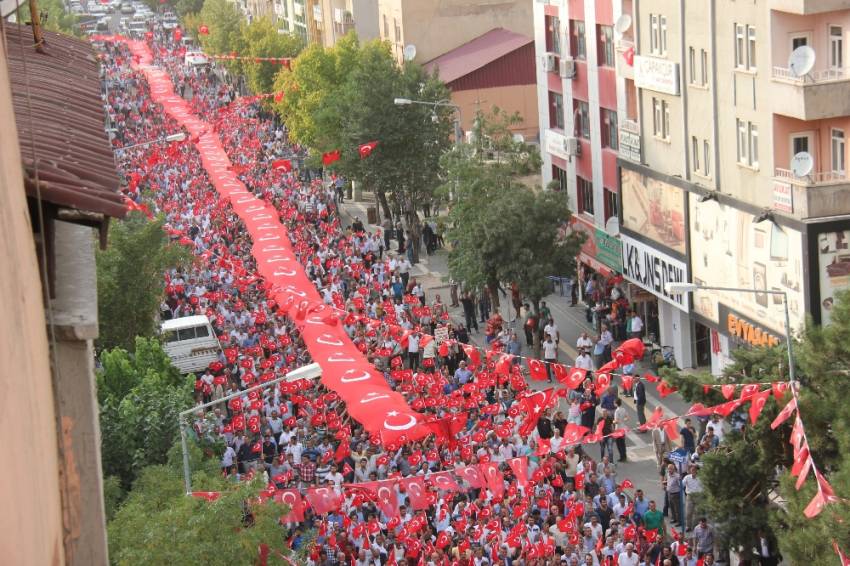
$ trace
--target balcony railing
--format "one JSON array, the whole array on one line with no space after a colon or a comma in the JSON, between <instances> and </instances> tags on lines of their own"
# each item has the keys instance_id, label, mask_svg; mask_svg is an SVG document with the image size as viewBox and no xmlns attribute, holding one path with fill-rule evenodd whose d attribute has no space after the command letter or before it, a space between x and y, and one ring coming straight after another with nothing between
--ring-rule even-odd
<instances>
[{"instance_id":1,"label":"balcony railing","mask_svg":"<svg viewBox=\"0 0 850 566\"><path fill-rule=\"evenodd\" d=\"M801 84L813 84L842 81L850 79L850 75L846 69L828 69L812 71L806 75L802 76L795 75L789 68L774 66L772 72L773 78L784 81Z\"/></svg>"},{"instance_id":2,"label":"balcony railing","mask_svg":"<svg viewBox=\"0 0 850 566\"><path fill-rule=\"evenodd\" d=\"M774 177L793 183L805 185L826 185L847 182L848 177L846 172L836 172L832 171L814 172L804 177L798 177L790 170L776 167Z\"/></svg>"}]
</instances>

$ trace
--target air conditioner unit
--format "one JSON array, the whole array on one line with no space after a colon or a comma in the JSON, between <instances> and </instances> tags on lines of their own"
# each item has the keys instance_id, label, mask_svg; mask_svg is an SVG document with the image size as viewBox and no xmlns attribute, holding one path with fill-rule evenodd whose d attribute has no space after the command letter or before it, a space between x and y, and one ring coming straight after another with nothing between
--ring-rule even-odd
<instances>
[{"instance_id":1,"label":"air conditioner unit","mask_svg":"<svg viewBox=\"0 0 850 566\"><path fill-rule=\"evenodd\" d=\"M572 79L576 77L577 71L577 67L575 61L572 57L568 56L561 59L559 73L562 78Z\"/></svg>"},{"instance_id":2,"label":"air conditioner unit","mask_svg":"<svg viewBox=\"0 0 850 566\"><path fill-rule=\"evenodd\" d=\"M552 53L546 53L541 57L541 62L544 72L554 72L556 69L556 54Z\"/></svg>"},{"instance_id":3,"label":"air conditioner unit","mask_svg":"<svg viewBox=\"0 0 850 566\"><path fill-rule=\"evenodd\" d=\"M565 153L570 157L577 156L581 155L581 146L577 137L565 137L563 143L563 148Z\"/></svg>"}]
</instances>

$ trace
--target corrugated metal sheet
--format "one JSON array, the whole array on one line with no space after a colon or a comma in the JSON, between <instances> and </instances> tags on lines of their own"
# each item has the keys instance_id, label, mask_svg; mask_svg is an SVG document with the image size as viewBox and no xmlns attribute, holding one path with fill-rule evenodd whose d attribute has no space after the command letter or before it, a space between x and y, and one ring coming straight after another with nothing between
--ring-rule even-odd
<instances>
[{"instance_id":1,"label":"corrugated metal sheet","mask_svg":"<svg viewBox=\"0 0 850 566\"><path fill-rule=\"evenodd\" d=\"M439 68L439 76L444 82L450 83L496 61L514 51L524 46L531 45L533 51L533 38L502 28L495 28L472 40L424 64L425 69L431 72Z\"/></svg>"},{"instance_id":2,"label":"corrugated metal sheet","mask_svg":"<svg viewBox=\"0 0 850 566\"><path fill-rule=\"evenodd\" d=\"M57 205L122 218L126 213L111 146L105 131L98 64L92 47L87 42L52 32L45 32L46 45L45 54L34 50L32 32L28 27L0 22L8 60L13 105L20 147L26 176L25 185L29 196L35 197L38 191L43 199ZM37 163L38 183L34 180Z\"/></svg>"},{"instance_id":3,"label":"corrugated metal sheet","mask_svg":"<svg viewBox=\"0 0 850 566\"><path fill-rule=\"evenodd\" d=\"M531 85L536 84L535 55L534 44L530 43L503 55L486 65L470 72L449 83L448 87L454 92L476 89L520 85Z\"/></svg>"}]
</instances>

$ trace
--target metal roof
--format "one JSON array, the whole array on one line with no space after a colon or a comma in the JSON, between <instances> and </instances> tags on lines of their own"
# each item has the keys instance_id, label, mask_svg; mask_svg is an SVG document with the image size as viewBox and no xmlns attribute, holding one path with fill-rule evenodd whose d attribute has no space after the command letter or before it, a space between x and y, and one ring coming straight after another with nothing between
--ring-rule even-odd
<instances>
[{"instance_id":1,"label":"metal roof","mask_svg":"<svg viewBox=\"0 0 850 566\"><path fill-rule=\"evenodd\" d=\"M46 49L44 53L38 53L33 46L33 37L30 28L0 21L0 35L5 44L13 106L25 175L25 185L28 196L37 197L59 206L114 217L124 217L126 211L112 149L105 131L98 62L89 42L45 30Z\"/></svg>"},{"instance_id":2,"label":"metal roof","mask_svg":"<svg viewBox=\"0 0 850 566\"><path fill-rule=\"evenodd\" d=\"M431 60L424 64L425 69L432 73L438 67L440 79L447 84L475 71L522 47L534 42L533 38L502 28L495 28L468 42Z\"/></svg>"},{"instance_id":3,"label":"metal roof","mask_svg":"<svg viewBox=\"0 0 850 566\"><path fill-rule=\"evenodd\" d=\"M165 320L161 325L161 331L165 331L193 327L210 324L207 316L203 315L195 315L174 319Z\"/></svg>"}]
</instances>

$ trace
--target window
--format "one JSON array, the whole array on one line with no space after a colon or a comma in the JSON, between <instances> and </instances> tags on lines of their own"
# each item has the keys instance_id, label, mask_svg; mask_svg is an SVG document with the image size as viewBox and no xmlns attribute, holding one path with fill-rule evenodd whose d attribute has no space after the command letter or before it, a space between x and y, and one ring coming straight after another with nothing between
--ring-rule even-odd
<instances>
[{"instance_id":1,"label":"window","mask_svg":"<svg viewBox=\"0 0 850 566\"><path fill-rule=\"evenodd\" d=\"M701 50L701 82L702 86L706 86L708 83L708 69L707 50Z\"/></svg>"},{"instance_id":2,"label":"window","mask_svg":"<svg viewBox=\"0 0 850 566\"><path fill-rule=\"evenodd\" d=\"M384 38L388 40L390 36L389 26L388 21L386 14L384 14L383 17L383 26Z\"/></svg>"},{"instance_id":3,"label":"window","mask_svg":"<svg viewBox=\"0 0 850 566\"><path fill-rule=\"evenodd\" d=\"M196 335L199 338L208 337L209 335L209 328L206 326L198 326L200 327L195 327Z\"/></svg>"},{"instance_id":4,"label":"window","mask_svg":"<svg viewBox=\"0 0 850 566\"><path fill-rule=\"evenodd\" d=\"M559 18L555 16L546 16L546 51L561 55L560 26Z\"/></svg>"},{"instance_id":5,"label":"window","mask_svg":"<svg viewBox=\"0 0 850 566\"><path fill-rule=\"evenodd\" d=\"M619 217L619 207L618 196L616 192L605 188L604 191L604 210L605 222L612 217Z\"/></svg>"},{"instance_id":6,"label":"window","mask_svg":"<svg viewBox=\"0 0 850 566\"><path fill-rule=\"evenodd\" d=\"M829 59L830 68L834 70L839 70L843 69L843 31L841 26L829 26L829 34L830 46Z\"/></svg>"},{"instance_id":7,"label":"window","mask_svg":"<svg viewBox=\"0 0 850 566\"><path fill-rule=\"evenodd\" d=\"M613 33L613 29L611 26L597 25L598 51L597 49L599 65L603 66L610 67L615 67Z\"/></svg>"},{"instance_id":8,"label":"window","mask_svg":"<svg viewBox=\"0 0 850 566\"><path fill-rule=\"evenodd\" d=\"M572 39L571 54L575 59L586 59L586 48L585 25L584 21L576 20L571 20L570 25L570 31Z\"/></svg>"},{"instance_id":9,"label":"window","mask_svg":"<svg viewBox=\"0 0 850 566\"><path fill-rule=\"evenodd\" d=\"M401 36L401 28L397 20L394 17L394 25L395 41L396 43L400 43L402 41Z\"/></svg>"},{"instance_id":10,"label":"window","mask_svg":"<svg viewBox=\"0 0 850 566\"><path fill-rule=\"evenodd\" d=\"M700 146L698 138L696 136L692 136L692 146L691 150L692 156L693 171L698 172L700 171Z\"/></svg>"},{"instance_id":11,"label":"window","mask_svg":"<svg viewBox=\"0 0 850 566\"><path fill-rule=\"evenodd\" d=\"M549 92L549 119L550 127L562 130L564 129L564 119L563 96L557 93Z\"/></svg>"},{"instance_id":12,"label":"window","mask_svg":"<svg viewBox=\"0 0 850 566\"><path fill-rule=\"evenodd\" d=\"M740 69L756 70L756 31L754 27L741 24L735 24L735 66Z\"/></svg>"},{"instance_id":13,"label":"window","mask_svg":"<svg viewBox=\"0 0 850 566\"><path fill-rule=\"evenodd\" d=\"M792 149L792 156L797 154L801 152L809 152L809 134L804 134L802 135L792 135L791 143Z\"/></svg>"},{"instance_id":14,"label":"window","mask_svg":"<svg viewBox=\"0 0 850 566\"><path fill-rule=\"evenodd\" d=\"M808 45L809 41L807 35L792 36L792 51L799 47Z\"/></svg>"},{"instance_id":15,"label":"window","mask_svg":"<svg viewBox=\"0 0 850 566\"><path fill-rule=\"evenodd\" d=\"M618 121L617 112L603 108L602 108L600 112L602 147L607 147L613 150L618 150Z\"/></svg>"},{"instance_id":16,"label":"window","mask_svg":"<svg viewBox=\"0 0 850 566\"><path fill-rule=\"evenodd\" d=\"M708 141L704 139L703 144L703 174L706 178L710 176L710 146Z\"/></svg>"},{"instance_id":17,"label":"window","mask_svg":"<svg viewBox=\"0 0 850 566\"><path fill-rule=\"evenodd\" d=\"M658 138L666 140L669 140L670 132L670 112L668 103L662 99L653 98L652 102L653 106L653 135Z\"/></svg>"},{"instance_id":18,"label":"window","mask_svg":"<svg viewBox=\"0 0 850 566\"><path fill-rule=\"evenodd\" d=\"M593 199L593 187L592 182L581 177L577 177L577 191L578 211L581 213L594 214Z\"/></svg>"},{"instance_id":19,"label":"window","mask_svg":"<svg viewBox=\"0 0 850 566\"><path fill-rule=\"evenodd\" d=\"M574 127L575 132L582 137L586 139L590 139L589 107L588 103L580 100L574 100L574 116L577 121Z\"/></svg>"},{"instance_id":20,"label":"window","mask_svg":"<svg viewBox=\"0 0 850 566\"><path fill-rule=\"evenodd\" d=\"M696 51L694 47L689 47L689 82L692 84L697 84L696 63Z\"/></svg>"},{"instance_id":21,"label":"window","mask_svg":"<svg viewBox=\"0 0 850 566\"><path fill-rule=\"evenodd\" d=\"M558 182L558 191L564 192L568 189L567 172L555 165L553 165L553 180Z\"/></svg>"},{"instance_id":22,"label":"window","mask_svg":"<svg viewBox=\"0 0 850 566\"><path fill-rule=\"evenodd\" d=\"M667 23L666 16L655 14L650 14L650 50L653 54L662 55L666 54L667 48Z\"/></svg>"},{"instance_id":23,"label":"window","mask_svg":"<svg viewBox=\"0 0 850 566\"><path fill-rule=\"evenodd\" d=\"M845 135L843 130L839 129L831 129L831 151L832 171L842 175L846 172L845 165Z\"/></svg>"},{"instance_id":24,"label":"window","mask_svg":"<svg viewBox=\"0 0 850 566\"><path fill-rule=\"evenodd\" d=\"M757 125L747 121L736 119L737 133L737 159L740 164L749 166L754 168L758 167L759 152L758 145L758 130Z\"/></svg>"}]
</instances>

